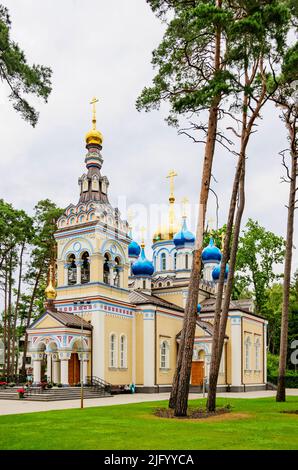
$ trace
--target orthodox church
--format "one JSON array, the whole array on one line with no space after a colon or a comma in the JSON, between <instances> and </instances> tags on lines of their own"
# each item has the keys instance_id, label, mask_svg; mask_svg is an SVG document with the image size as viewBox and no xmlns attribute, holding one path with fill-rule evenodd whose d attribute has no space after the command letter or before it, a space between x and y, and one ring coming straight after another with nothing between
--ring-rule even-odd
<instances>
[{"instance_id":1,"label":"orthodox church","mask_svg":"<svg viewBox=\"0 0 298 470\"><path fill-rule=\"evenodd\" d=\"M57 244L57 258L53 273L51 268L46 295L48 300L45 311L27 330L33 367L33 381L39 383L44 372L50 381L67 386L92 378L98 378L114 385L136 384L136 391L151 392L170 390L176 363L191 268L195 237L187 228L187 217L183 215L181 225L177 226L174 210L174 171L170 172L169 216L167 225L158 228L153 236L153 261L147 258L144 241L139 245L132 237L131 229L127 221L123 220L118 209L112 207L109 201L109 179L101 173L103 161L102 152L103 135L96 129L96 99L93 100L92 130L86 134L86 170L79 180L80 197L77 204L70 204L58 221L55 236ZM250 301L231 301L225 341L219 376L218 388L223 391L240 391L262 389L266 388L266 320L255 314ZM211 355L216 288L220 270L221 252L211 237L209 244L202 252L203 270L198 299L197 323L193 354L191 385L200 387L208 376Z\"/></svg>"}]
</instances>

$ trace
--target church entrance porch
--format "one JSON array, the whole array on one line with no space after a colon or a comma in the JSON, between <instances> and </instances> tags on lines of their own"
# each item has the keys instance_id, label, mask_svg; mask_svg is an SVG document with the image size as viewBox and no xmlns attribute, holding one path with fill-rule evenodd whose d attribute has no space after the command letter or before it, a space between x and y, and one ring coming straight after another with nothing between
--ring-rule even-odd
<instances>
[{"instance_id":1,"label":"church entrance porch","mask_svg":"<svg viewBox=\"0 0 298 470\"><path fill-rule=\"evenodd\" d=\"M71 356L68 362L68 377L69 385L74 385L80 382L80 362L78 357L78 353L71 353Z\"/></svg>"}]
</instances>

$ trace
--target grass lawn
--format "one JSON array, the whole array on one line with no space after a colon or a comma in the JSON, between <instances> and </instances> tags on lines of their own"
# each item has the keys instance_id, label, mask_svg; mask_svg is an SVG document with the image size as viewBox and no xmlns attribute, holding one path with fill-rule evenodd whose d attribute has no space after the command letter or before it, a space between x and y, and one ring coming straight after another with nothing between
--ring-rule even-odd
<instances>
[{"instance_id":1,"label":"grass lawn","mask_svg":"<svg viewBox=\"0 0 298 470\"><path fill-rule=\"evenodd\" d=\"M155 402L90 408L53 411L4 416L0 416L0 449L60 449L111 449L116 450L133 449L137 450L172 449L298 449L298 415L279 413L283 410L298 410L298 397L288 397L287 403L276 403L274 398L248 399L218 399L218 406L232 404L232 413L201 420L186 420L159 418L154 416L152 412L157 407L166 406L166 402ZM191 407L204 405L203 400L192 400Z\"/></svg>"}]
</instances>

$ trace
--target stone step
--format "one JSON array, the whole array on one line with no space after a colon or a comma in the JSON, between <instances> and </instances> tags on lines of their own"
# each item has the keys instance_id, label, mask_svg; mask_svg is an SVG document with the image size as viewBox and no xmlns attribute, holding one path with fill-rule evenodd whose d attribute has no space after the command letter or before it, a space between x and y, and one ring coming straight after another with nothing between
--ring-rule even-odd
<instances>
[{"instance_id":1,"label":"stone step","mask_svg":"<svg viewBox=\"0 0 298 470\"><path fill-rule=\"evenodd\" d=\"M78 387L64 387L66 388L48 389L45 391L30 394L24 397L25 400L36 401L51 401L68 400L79 399L81 396L81 389ZM84 390L84 399L106 397L111 395L103 390L96 390L85 387ZM13 390L9 389L5 389L0 392L0 399L5 399L9 400L14 399L19 399L17 389Z\"/></svg>"}]
</instances>

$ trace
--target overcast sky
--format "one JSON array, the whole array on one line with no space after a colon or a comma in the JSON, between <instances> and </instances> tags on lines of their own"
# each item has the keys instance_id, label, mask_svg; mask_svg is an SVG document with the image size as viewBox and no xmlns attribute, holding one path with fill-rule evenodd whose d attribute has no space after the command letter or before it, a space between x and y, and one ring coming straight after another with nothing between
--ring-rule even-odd
<instances>
[{"instance_id":1,"label":"overcast sky","mask_svg":"<svg viewBox=\"0 0 298 470\"><path fill-rule=\"evenodd\" d=\"M135 101L144 86L149 85L154 73L151 64L151 52L160 42L164 27L152 13L144 0L25 0L1 0L9 8L12 24L12 36L25 51L28 61L49 66L53 69L53 90L47 105L32 99L41 113L39 122L35 130L14 111L7 97L9 91L2 85L0 89L1 123L1 155L0 159L1 187L0 197L30 212L39 199L50 198L62 207L78 201L78 177L84 172L85 142L84 138L91 125L91 111L90 100L94 95L100 98L98 109L98 127L104 135L103 152L104 163L102 171L110 179L110 199L114 206L118 204L118 197L126 197L129 204L141 204L145 205L166 203L168 195L168 182L165 177L172 167L179 175L176 179L176 196L178 201L186 195L194 206L198 198L203 147L192 143L186 136L177 136L177 130L168 127L164 121L165 110L148 113L135 111ZM288 186L279 182L282 169L278 152L287 146L286 135L275 108L267 106L258 133L253 136L248 150L247 199L244 222L250 217L257 220L269 230L284 236L286 231L286 208ZM219 225L225 223L235 160L219 147L216 152L214 175L218 181L214 186L220 200ZM207 217L215 219L215 204L212 200ZM297 268L298 256L294 250L294 268ZM296 228L295 244L298 248L298 232ZM194 230L194 219L190 227Z\"/></svg>"}]
</instances>

